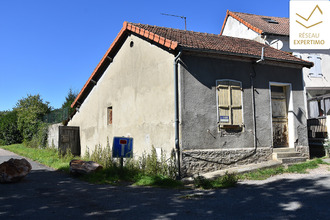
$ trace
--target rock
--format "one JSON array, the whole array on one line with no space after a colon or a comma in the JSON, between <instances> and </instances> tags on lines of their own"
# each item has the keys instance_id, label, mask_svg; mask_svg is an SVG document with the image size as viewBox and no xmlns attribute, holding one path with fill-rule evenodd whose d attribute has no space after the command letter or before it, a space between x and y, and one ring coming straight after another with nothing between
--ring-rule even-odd
<instances>
[{"instance_id":1,"label":"rock","mask_svg":"<svg viewBox=\"0 0 330 220\"><path fill-rule=\"evenodd\" d=\"M71 160L70 163L70 173L73 174L88 174L94 172L96 172L102 169L103 169L103 167L97 163L93 161L74 160L73 160Z\"/></svg>"},{"instance_id":2,"label":"rock","mask_svg":"<svg viewBox=\"0 0 330 220\"><path fill-rule=\"evenodd\" d=\"M32 167L30 163L25 159L15 159L11 158L11 159L7 161L0 164L0 183L12 183L20 181L23 178L31 171Z\"/></svg>"}]
</instances>

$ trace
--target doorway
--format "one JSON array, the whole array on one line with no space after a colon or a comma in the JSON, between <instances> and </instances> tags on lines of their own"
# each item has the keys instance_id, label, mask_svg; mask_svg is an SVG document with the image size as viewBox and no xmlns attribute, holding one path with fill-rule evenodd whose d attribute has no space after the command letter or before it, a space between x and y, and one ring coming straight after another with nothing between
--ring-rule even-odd
<instances>
[{"instance_id":1,"label":"doorway","mask_svg":"<svg viewBox=\"0 0 330 220\"><path fill-rule=\"evenodd\" d=\"M276 147L289 147L289 140L288 117L288 113L287 90L287 86L279 85L271 85L271 99L272 115L272 119L273 141L273 146Z\"/></svg>"}]
</instances>

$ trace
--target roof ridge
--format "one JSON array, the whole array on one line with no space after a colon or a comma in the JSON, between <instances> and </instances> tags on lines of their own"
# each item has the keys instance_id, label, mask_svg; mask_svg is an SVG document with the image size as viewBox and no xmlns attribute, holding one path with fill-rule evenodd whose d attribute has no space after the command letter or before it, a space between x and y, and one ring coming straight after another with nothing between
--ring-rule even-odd
<instances>
[{"instance_id":1,"label":"roof ridge","mask_svg":"<svg viewBox=\"0 0 330 220\"><path fill-rule=\"evenodd\" d=\"M218 34L209 33L205 32L201 32L190 30L185 30L177 28L166 27L154 25L145 24L137 23L129 22L127 23L135 26L138 25L143 25L151 27L160 28L162 28L170 30L174 30L184 32L188 32L192 33L196 34L195 33L199 34L212 35L218 36Z\"/></svg>"},{"instance_id":2,"label":"roof ridge","mask_svg":"<svg viewBox=\"0 0 330 220\"><path fill-rule=\"evenodd\" d=\"M228 11L232 13L237 13L249 15L253 15L263 17L268 17L279 18L283 18L290 19L287 17L282 17L274 16L262 15L250 13L240 12Z\"/></svg>"}]
</instances>

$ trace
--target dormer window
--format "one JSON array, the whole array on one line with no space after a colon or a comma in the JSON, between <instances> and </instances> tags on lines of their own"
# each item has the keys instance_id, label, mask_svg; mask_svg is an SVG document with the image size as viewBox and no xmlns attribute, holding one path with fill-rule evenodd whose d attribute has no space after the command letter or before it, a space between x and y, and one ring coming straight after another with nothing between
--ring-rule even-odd
<instances>
[{"instance_id":1,"label":"dormer window","mask_svg":"<svg viewBox=\"0 0 330 220\"><path fill-rule=\"evenodd\" d=\"M270 18L263 17L262 19L269 23L274 24L279 24L277 21Z\"/></svg>"}]
</instances>

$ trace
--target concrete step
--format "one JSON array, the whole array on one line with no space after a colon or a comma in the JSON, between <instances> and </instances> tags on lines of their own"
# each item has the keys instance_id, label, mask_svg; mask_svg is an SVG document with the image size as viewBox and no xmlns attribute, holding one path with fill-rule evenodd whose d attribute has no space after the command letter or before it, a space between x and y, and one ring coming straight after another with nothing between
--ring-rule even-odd
<instances>
[{"instance_id":1,"label":"concrete step","mask_svg":"<svg viewBox=\"0 0 330 220\"><path fill-rule=\"evenodd\" d=\"M273 153L273 160L275 160L283 158L298 157L300 156L300 153L296 152L276 152L278 153Z\"/></svg>"},{"instance_id":2,"label":"concrete step","mask_svg":"<svg viewBox=\"0 0 330 220\"><path fill-rule=\"evenodd\" d=\"M275 153L282 152L296 152L294 148L273 148L273 152Z\"/></svg>"},{"instance_id":3,"label":"concrete step","mask_svg":"<svg viewBox=\"0 0 330 220\"><path fill-rule=\"evenodd\" d=\"M297 163L306 162L307 159L303 157L290 157L286 158L281 158L277 160L281 162L284 164L293 164Z\"/></svg>"},{"instance_id":4,"label":"concrete step","mask_svg":"<svg viewBox=\"0 0 330 220\"><path fill-rule=\"evenodd\" d=\"M272 158L273 156L273 160L281 162L283 164L292 164L304 162L308 159L304 157L301 157L299 152L296 152L294 148L274 148Z\"/></svg>"}]
</instances>

